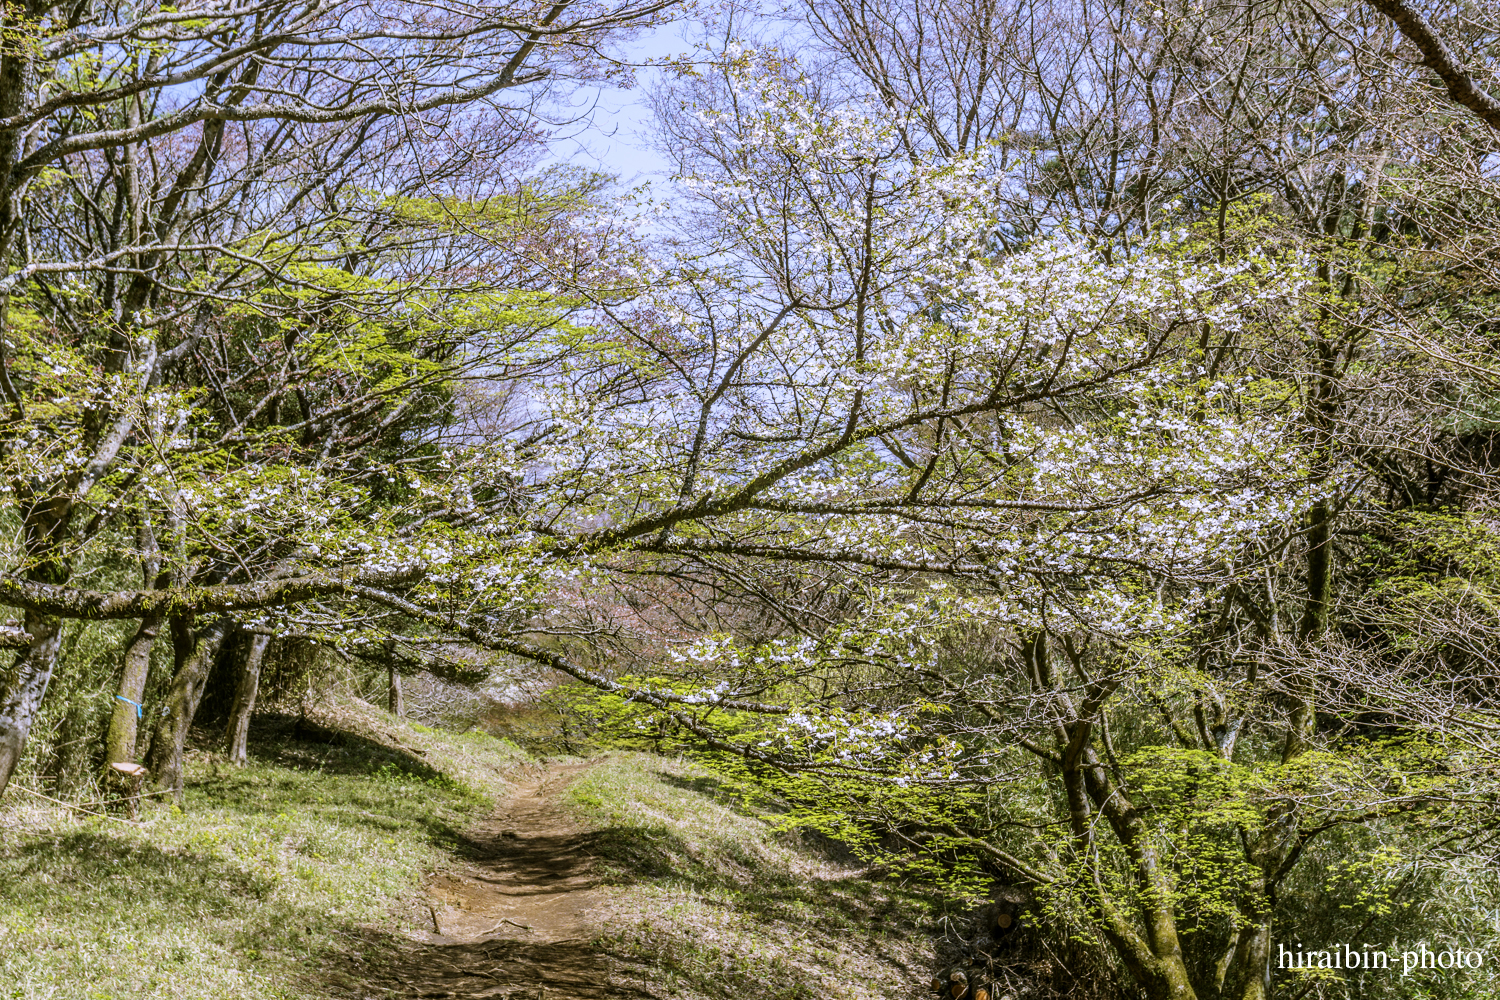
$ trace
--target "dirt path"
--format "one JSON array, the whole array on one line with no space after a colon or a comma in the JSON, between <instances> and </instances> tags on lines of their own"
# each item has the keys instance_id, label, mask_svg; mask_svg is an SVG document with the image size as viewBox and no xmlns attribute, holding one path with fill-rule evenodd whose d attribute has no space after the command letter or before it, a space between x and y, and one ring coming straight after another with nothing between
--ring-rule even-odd
<instances>
[{"instance_id":1,"label":"dirt path","mask_svg":"<svg viewBox=\"0 0 1500 1000\"><path fill-rule=\"evenodd\" d=\"M436 926L414 935L412 945L402 948L394 964L381 969L368 985L393 997L507 998L511 1000L638 1000L653 995L641 991L639 975L616 968L589 943L599 932L598 913L605 899L592 874L591 836L556 805L556 796L587 764L549 765L521 783L492 818L467 835L472 851L461 866L436 880L430 888L426 912ZM628 976L635 988L621 982Z\"/></svg>"}]
</instances>

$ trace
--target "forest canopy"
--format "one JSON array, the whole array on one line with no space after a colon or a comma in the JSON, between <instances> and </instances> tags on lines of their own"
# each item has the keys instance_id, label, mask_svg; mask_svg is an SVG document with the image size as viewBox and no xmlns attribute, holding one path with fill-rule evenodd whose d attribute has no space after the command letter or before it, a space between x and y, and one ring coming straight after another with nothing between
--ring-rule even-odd
<instances>
[{"instance_id":1,"label":"forest canopy","mask_svg":"<svg viewBox=\"0 0 1500 1000\"><path fill-rule=\"evenodd\" d=\"M1494 301L1500 287L1500 11L1491 4L1045 0L797 0L783 13L684 11L667 0L515 6L390 2L35 3L7 7L0 76L0 596L14 617L0 632L0 785L69 793L140 761L160 788L181 794L183 749L203 705L218 699L226 752L241 762L259 687L312 692L333 674L383 680L397 711L402 677L425 672L464 685L525 666L601 742L684 750L890 873L977 896L1013 888L1030 900L1032 928L1074 974L1073 994L1238 1000L1351 994L1342 979L1290 979L1273 961L1277 942L1425 940L1447 946L1494 941L1500 618L1500 386ZM547 159L550 101L582 83L628 77L631 38L670 18L700 18L714 40L649 76L659 144L676 173L654 192ZM1367 982L1364 995L1426 997L1448 987L1426 974ZM1487 967L1463 980L1476 997L1500 983Z\"/></svg>"}]
</instances>

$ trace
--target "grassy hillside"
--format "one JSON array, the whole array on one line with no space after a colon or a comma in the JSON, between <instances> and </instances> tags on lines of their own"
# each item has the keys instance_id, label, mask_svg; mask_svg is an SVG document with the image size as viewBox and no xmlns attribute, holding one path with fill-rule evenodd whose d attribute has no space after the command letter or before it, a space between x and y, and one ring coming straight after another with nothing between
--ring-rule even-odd
<instances>
[{"instance_id":1,"label":"grassy hillside","mask_svg":"<svg viewBox=\"0 0 1500 1000\"><path fill-rule=\"evenodd\" d=\"M664 997L775 1000L831 997L890 1000L914 995L930 973L931 942L925 930L935 921L941 901L936 895L874 880L860 868L837 864L804 847L796 837L775 831L771 817L746 808L708 773L683 762L640 754L611 754L570 784L564 801L602 833L597 843L606 876L618 886L611 928L603 943L607 951L635 967L653 970L652 993Z\"/></svg>"},{"instance_id":2,"label":"grassy hillside","mask_svg":"<svg viewBox=\"0 0 1500 1000\"><path fill-rule=\"evenodd\" d=\"M0 816L0 1000L135 1000L139 998L332 1000L385 994L365 973L390 966L393 955L452 963L439 944L414 945L409 932L431 927L423 881L474 856L460 835L487 815L532 762L511 744L482 734L454 735L409 724L361 702L345 702L304 725L291 718L257 718L251 766L239 770L201 749L190 755L185 809L151 805L137 824L77 812L24 795L10 794ZM578 839L611 890L598 941L576 946L624 996L752 1000L807 997L896 998L911 996L927 968L935 899L866 879L859 870L826 860L723 792L713 777L685 763L638 754L612 754L595 761L561 792L561 805L590 829Z\"/></svg>"},{"instance_id":3,"label":"grassy hillside","mask_svg":"<svg viewBox=\"0 0 1500 1000\"><path fill-rule=\"evenodd\" d=\"M161 805L146 808L138 825L76 813L24 795L9 795L0 822L0 997L46 1000L136 1000L140 998L295 998L330 995L346 954L361 947L370 927L393 930L428 918L413 906L424 874L444 865L458 832L484 814L504 788L504 771L520 758L513 746L481 734L459 736L421 729L356 701L325 712L297 738L294 720L257 719L251 767L234 769L210 752L190 755L185 811Z\"/></svg>"}]
</instances>

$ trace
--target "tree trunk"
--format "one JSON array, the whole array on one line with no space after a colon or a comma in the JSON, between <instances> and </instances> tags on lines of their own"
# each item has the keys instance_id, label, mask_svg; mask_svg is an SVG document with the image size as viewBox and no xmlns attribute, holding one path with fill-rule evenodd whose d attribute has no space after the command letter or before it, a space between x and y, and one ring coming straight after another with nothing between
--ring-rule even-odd
<instances>
[{"instance_id":1,"label":"tree trunk","mask_svg":"<svg viewBox=\"0 0 1500 1000\"><path fill-rule=\"evenodd\" d=\"M61 620L55 617L28 612L25 619L26 630L32 637L32 643L18 650L13 662L0 684L0 796L4 792L21 757L29 730L42 702L57 662L61 639Z\"/></svg>"},{"instance_id":2,"label":"tree trunk","mask_svg":"<svg viewBox=\"0 0 1500 1000\"><path fill-rule=\"evenodd\" d=\"M151 656L161 622L160 616L149 616L141 621L125 650L122 676L115 702L108 732L106 764L135 762L138 728L142 718L142 701L148 677Z\"/></svg>"},{"instance_id":3,"label":"tree trunk","mask_svg":"<svg viewBox=\"0 0 1500 1000\"><path fill-rule=\"evenodd\" d=\"M261 666L269 641L269 635L255 634L250 637L250 641L242 659L237 679L234 701L226 728L226 749L231 763L236 766L244 766L247 761L247 748L248 730L258 691Z\"/></svg>"},{"instance_id":4,"label":"tree trunk","mask_svg":"<svg viewBox=\"0 0 1500 1000\"><path fill-rule=\"evenodd\" d=\"M388 665L388 680L389 684L388 705L389 711L398 717L404 715L404 706L401 675L393 662Z\"/></svg>"},{"instance_id":5,"label":"tree trunk","mask_svg":"<svg viewBox=\"0 0 1500 1000\"><path fill-rule=\"evenodd\" d=\"M1034 689L1056 692L1058 715L1053 719L1054 737L1071 826L1071 853L1092 877L1083 879L1098 889L1090 900L1098 915L1098 928L1149 1000L1197 1000L1178 932L1169 870L1157 850L1142 814L1112 777L1092 745L1096 734L1095 724L1117 684L1090 681L1081 689L1082 700L1075 703L1075 695L1059 688L1048 650L1047 632L1033 634L1023 648L1023 659ZM1132 914L1105 891L1096 835L1102 818L1122 848L1138 892Z\"/></svg>"},{"instance_id":6,"label":"tree trunk","mask_svg":"<svg viewBox=\"0 0 1500 1000\"><path fill-rule=\"evenodd\" d=\"M122 678L114 705L107 740L106 774L110 772L108 765L135 762L139 727L143 714L142 700L149 673L150 659L161 622L161 615L147 615L141 622L127 645L123 660ZM140 552L143 585L148 588L159 586L167 581L158 579L160 568L159 546L150 520L143 518L137 528L137 545Z\"/></svg>"},{"instance_id":7,"label":"tree trunk","mask_svg":"<svg viewBox=\"0 0 1500 1000\"><path fill-rule=\"evenodd\" d=\"M185 743L211 667L228 626L222 621L201 632L189 647L191 651L179 656L179 665L172 680L167 699L168 712L156 726L150 754L150 767L157 787L172 791L177 801L181 803L183 790L182 759ZM174 623L179 654L183 652L184 640L191 627Z\"/></svg>"},{"instance_id":8,"label":"tree trunk","mask_svg":"<svg viewBox=\"0 0 1500 1000\"><path fill-rule=\"evenodd\" d=\"M1264 916L1257 923L1243 929L1233 955L1233 967L1220 995L1226 1000L1268 1000L1271 994L1270 970L1271 940L1270 916Z\"/></svg>"}]
</instances>

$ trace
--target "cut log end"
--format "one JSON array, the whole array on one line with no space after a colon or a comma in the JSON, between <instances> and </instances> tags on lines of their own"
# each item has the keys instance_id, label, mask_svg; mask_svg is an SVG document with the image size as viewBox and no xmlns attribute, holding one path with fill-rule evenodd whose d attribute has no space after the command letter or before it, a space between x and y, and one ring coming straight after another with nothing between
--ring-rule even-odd
<instances>
[{"instance_id":1,"label":"cut log end","mask_svg":"<svg viewBox=\"0 0 1500 1000\"><path fill-rule=\"evenodd\" d=\"M148 768L137 763L125 761L110 762L105 774L107 783L122 793L122 802L128 819L134 820L138 819L141 788L148 773Z\"/></svg>"}]
</instances>

